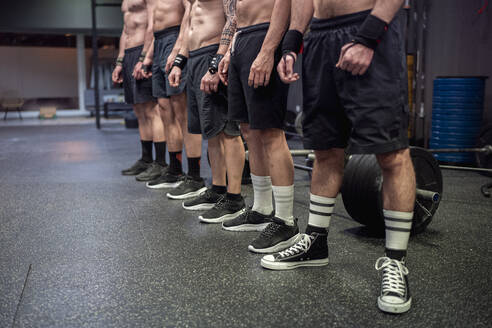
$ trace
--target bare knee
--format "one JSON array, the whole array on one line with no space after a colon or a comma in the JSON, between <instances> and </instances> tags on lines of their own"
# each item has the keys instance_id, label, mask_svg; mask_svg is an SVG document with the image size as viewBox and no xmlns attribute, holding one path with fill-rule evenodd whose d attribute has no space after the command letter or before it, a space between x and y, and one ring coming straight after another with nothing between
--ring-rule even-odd
<instances>
[{"instance_id":1,"label":"bare knee","mask_svg":"<svg viewBox=\"0 0 492 328\"><path fill-rule=\"evenodd\" d=\"M315 151L315 164L324 168L328 168L341 170L343 169L344 161L345 154L344 149L338 148L334 148L327 150L319 150Z\"/></svg>"},{"instance_id":2,"label":"bare knee","mask_svg":"<svg viewBox=\"0 0 492 328\"><path fill-rule=\"evenodd\" d=\"M250 133L249 124L241 123L240 126L241 135L242 135L246 142L250 141L248 140L250 135Z\"/></svg>"},{"instance_id":3,"label":"bare knee","mask_svg":"<svg viewBox=\"0 0 492 328\"><path fill-rule=\"evenodd\" d=\"M380 166L383 171L387 171L389 172L400 169L406 165L410 163L411 159L410 160L409 149L403 149L381 154L377 154L376 157Z\"/></svg>"},{"instance_id":4,"label":"bare knee","mask_svg":"<svg viewBox=\"0 0 492 328\"><path fill-rule=\"evenodd\" d=\"M273 150L271 151L280 149L286 144L285 135L283 131L284 130L276 129L266 129L261 131L261 139L266 149Z\"/></svg>"}]
</instances>

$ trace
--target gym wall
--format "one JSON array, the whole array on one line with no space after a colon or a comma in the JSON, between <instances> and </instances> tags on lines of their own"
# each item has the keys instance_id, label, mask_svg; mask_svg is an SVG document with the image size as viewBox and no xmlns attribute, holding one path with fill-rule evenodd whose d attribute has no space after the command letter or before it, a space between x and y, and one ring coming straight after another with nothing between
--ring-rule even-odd
<instances>
[{"instance_id":1,"label":"gym wall","mask_svg":"<svg viewBox=\"0 0 492 328\"><path fill-rule=\"evenodd\" d=\"M484 117L485 121L492 123L492 8L492 2L488 1L488 5L481 13L477 12L487 3L482 0L430 0L423 0L428 2L427 36L425 48L425 68L426 78L425 87L426 131L430 133L433 88L433 80L438 76L488 76L486 83Z\"/></svg>"}]
</instances>

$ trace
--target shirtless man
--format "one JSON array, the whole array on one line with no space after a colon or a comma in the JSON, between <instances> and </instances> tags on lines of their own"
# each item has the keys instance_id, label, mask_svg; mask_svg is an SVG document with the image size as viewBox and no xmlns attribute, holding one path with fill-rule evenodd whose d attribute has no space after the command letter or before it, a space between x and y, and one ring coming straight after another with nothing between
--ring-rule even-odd
<instances>
[{"instance_id":1,"label":"shirtless man","mask_svg":"<svg viewBox=\"0 0 492 328\"><path fill-rule=\"evenodd\" d=\"M184 78L178 86L169 85L168 75L175 58L183 44L183 40L189 19L190 6L186 0L154 0L155 4L153 12L153 21L154 41L144 61L143 75L152 77L153 94L158 100L160 110L166 130L170 160L169 168L158 178L147 183L147 187L154 189L167 188L175 188L166 194L171 199L185 199L197 196L206 189L203 180L200 176L201 142L201 136L187 133L186 93L185 92L186 82ZM183 142L185 146L188 163L188 175L183 174L181 160L182 156ZM149 67L152 63L152 68L150 73Z\"/></svg>"},{"instance_id":2,"label":"shirtless man","mask_svg":"<svg viewBox=\"0 0 492 328\"><path fill-rule=\"evenodd\" d=\"M158 175L159 168L167 165L165 161L165 141L164 128L152 92L151 81L142 77L139 73L143 58L152 41L152 27L148 12L149 3L154 0L124 0L121 7L124 19L124 27L121 35L118 59L112 77L114 83L123 83L126 103L132 104L139 123L142 152L142 157L130 168L122 171L122 175L136 175L137 181L147 181L154 178ZM152 147L153 142L156 150L156 162L153 164Z\"/></svg>"},{"instance_id":3,"label":"shirtless man","mask_svg":"<svg viewBox=\"0 0 492 328\"><path fill-rule=\"evenodd\" d=\"M185 42L178 55L189 57L187 65L188 125L190 133L201 134L203 138L208 140L208 150L212 173L212 187L198 197L182 203L185 209L209 209L198 218L203 222L212 223L220 223L229 219L233 219L244 212L245 208L244 200L241 195L241 182L245 154L238 123L227 119L228 104L227 99L227 89L221 82L217 72L219 62L229 47L229 42L223 42L219 45L226 21L222 0L191 0L191 9L189 31L186 35ZM170 75L171 85L179 83L179 79L182 73L178 66L174 66ZM226 170L228 181L226 188Z\"/></svg>"},{"instance_id":4,"label":"shirtless man","mask_svg":"<svg viewBox=\"0 0 492 328\"><path fill-rule=\"evenodd\" d=\"M260 6L256 0L227 0L226 5L234 11L238 29L233 43L231 47L230 64L229 57L223 59L219 71L223 79L228 82L229 118L241 122L241 131L247 142L254 194L254 202L251 210L227 227L230 231L235 226L256 227L261 230L266 226L262 232L247 248L251 251L261 253L275 252L287 248L296 242L300 236L297 222L293 216L294 187L293 183L294 171L292 158L290 154L283 130L288 88L272 70L282 57L278 46L288 25L290 10L290 0L263 0ZM275 200L275 216L273 216L272 189Z\"/></svg>"},{"instance_id":5,"label":"shirtless man","mask_svg":"<svg viewBox=\"0 0 492 328\"><path fill-rule=\"evenodd\" d=\"M383 173L383 203L386 231L385 256L376 260L376 270L382 270L381 294L378 298L379 310L392 313L407 312L412 304L407 280L408 270L405 265L406 253L415 202L415 174L409 153L407 133L408 117L406 97L407 91L406 66L404 48L405 17L400 9L404 0L356 0L352 1L332 0L292 0L292 23L282 45L284 56L278 67L279 76L287 83L297 80L299 75L293 72L293 64L301 47L305 30L313 15L309 33L304 40L303 67L304 118L303 129L304 147L315 150L316 158L313 169L308 227L298 243L285 251L265 256L260 263L266 268L282 270L305 266L328 265L327 235L334 203L342 182L345 146L352 153L375 154Z\"/></svg>"}]
</instances>

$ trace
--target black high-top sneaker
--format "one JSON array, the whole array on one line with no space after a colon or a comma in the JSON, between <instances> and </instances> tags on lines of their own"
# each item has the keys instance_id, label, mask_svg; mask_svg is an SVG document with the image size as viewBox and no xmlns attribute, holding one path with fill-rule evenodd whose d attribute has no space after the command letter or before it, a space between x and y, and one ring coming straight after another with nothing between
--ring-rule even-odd
<instances>
[{"instance_id":1,"label":"black high-top sneaker","mask_svg":"<svg viewBox=\"0 0 492 328\"><path fill-rule=\"evenodd\" d=\"M222 223L223 221L232 219L242 214L245 210L245 204L244 199L245 198L241 197L237 200L232 200L227 198L227 196L223 196L215 205L214 207L206 212L199 216L199 220L203 222L210 223Z\"/></svg>"},{"instance_id":2,"label":"black high-top sneaker","mask_svg":"<svg viewBox=\"0 0 492 328\"><path fill-rule=\"evenodd\" d=\"M301 237L297 223L297 219L295 219L293 226L289 226L282 220L276 217L274 217L271 222L252 243L248 246L248 250L258 253L274 253L285 249L295 244Z\"/></svg>"},{"instance_id":3,"label":"black high-top sneaker","mask_svg":"<svg viewBox=\"0 0 492 328\"><path fill-rule=\"evenodd\" d=\"M121 174L124 175L128 176L137 175L146 170L152 163L148 163L144 161L141 159L139 159L129 168L121 171Z\"/></svg>"},{"instance_id":4,"label":"black high-top sneaker","mask_svg":"<svg viewBox=\"0 0 492 328\"><path fill-rule=\"evenodd\" d=\"M213 188L207 188L207 190L202 193L198 196L194 198L184 201L182 205L184 209L189 210L209 210L214 207L214 206L224 195L219 194L211 189Z\"/></svg>"},{"instance_id":5,"label":"black high-top sneaker","mask_svg":"<svg viewBox=\"0 0 492 328\"><path fill-rule=\"evenodd\" d=\"M321 234L313 231L310 235L306 234L302 234L300 239L297 243L283 251L273 254L264 256L261 261L261 265L265 268L276 270L287 270L300 267L317 266L323 266L328 264L328 257L327 234Z\"/></svg>"},{"instance_id":6,"label":"black high-top sneaker","mask_svg":"<svg viewBox=\"0 0 492 328\"><path fill-rule=\"evenodd\" d=\"M260 232L264 230L272 221L271 220L273 217L273 212L269 215L264 215L255 211L248 209L240 215L233 219L222 222L222 229L230 231L256 231Z\"/></svg>"},{"instance_id":7,"label":"black high-top sneaker","mask_svg":"<svg viewBox=\"0 0 492 328\"><path fill-rule=\"evenodd\" d=\"M376 262L375 267L377 271L382 270L381 293L378 299L378 306L381 311L392 313L403 313L408 311L411 306L411 299L407 276L409 272L404 263L404 261L400 261L386 257L380 257Z\"/></svg>"},{"instance_id":8,"label":"black high-top sneaker","mask_svg":"<svg viewBox=\"0 0 492 328\"><path fill-rule=\"evenodd\" d=\"M159 164L155 162L153 162L147 169L136 176L135 179L138 181L150 181L155 179L162 175L162 170L166 167L164 167Z\"/></svg>"},{"instance_id":9,"label":"black high-top sneaker","mask_svg":"<svg viewBox=\"0 0 492 328\"><path fill-rule=\"evenodd\" d=\"M192 198L197 196L203 192L207 189L204 182L203 178L194 178L188 175L183 175L180 179L183 181L176 187L174 189L167 193L167 197L171 199L182 200Z\"/></svg>"}]
</instances>

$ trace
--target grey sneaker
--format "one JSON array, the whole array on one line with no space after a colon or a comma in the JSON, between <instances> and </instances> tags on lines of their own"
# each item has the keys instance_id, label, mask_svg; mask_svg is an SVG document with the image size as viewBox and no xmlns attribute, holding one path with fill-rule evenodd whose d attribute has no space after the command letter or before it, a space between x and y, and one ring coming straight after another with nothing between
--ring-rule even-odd
<instances>
[{"instance_id":1,"label":"grey sneaker","mask_svg":"<svg viewBox=\"0 0 492 328\"><path fill-rule=\"evenodd\" d=\"M382 270L381 294L378 298L378 306L381 311L392 313L403 313L408 311L411 306L411 299L407 276L409 272L403 261L400 261L386 257L381 257L376 261L375 266L376 270Z\"/></svg>"},{"instance_id":2,"label":"grey sneaker","mask_svg":"<svg viewBox=\"0 0 492 328\"><path fill-rule=\"evenodd\" d=\"M171 199L182 200L186 199L193 198L199 195L203 192L207 190L203 178L195 179L188 175L184 175L179 178L183 181L175 188L167 193L167 197Z\"/></svg>"},{"instance_id":3,"label":"grey sneaker","mask_svg":"<svg viewBox=\"0 0 492 328\"><path fill-rule=\"evenodd\" d=\"M297 243L301 237L297 223L297 219L295 219L293 226L286 225L282 219L274 217L272 221L248 247L250 251L258 253L273 253L281 251Z\"/></svg>"},{"instance_id":4,"label":"grey sneaker","mask_svg":"<svg viewBox=\"0 0 492 328\"><path fill-rule=\"evenodd\" d=\"M189 210L209 210L213 208L217 202L221 199L222 195L215 192L210 188L209 188L198 196L194 198L184 201L182 205L184 209Z\"/></svg>"},{"instance_id":5,"label":"grey sneaker","mask_svg":"<svg viewBox=\"0 0 492 328\"><path fill-rule=\"evenodd\" d=\"M215 205L214 207L203 214L199 216L199 220L203 222L210 223L220 223L226 220L232 219L242 214L245 210L245 203L242 197L238 200L231 200L226 197L228 196L223 196Z\"/></svg>"},{"instance_id":6,"label":"grey sneaker","mask_svg":"<svg viewBox=\"0 0 492 328\"><path fill-rule=\"evenodd\" d=\"M129 168L121 171L121 174L127 176L137 175L146 170L152 163L148 163L144 161L141 159L139 159Z\"/></svg>"},{"instance_id":7,"label":"grey sneaker","mask_svg":"<svg viewBox=\"0 0 492 328\"><path fill-rule=\"evenodd\" d=\"M221 224L223 229L229 231L256 231L260 232L264 230L272 221L271 220L273 217L273 212L269 215L264 215L255 211L248 209L240 215L233 219L225 221Z\"/></svg>"},{"instance_id":8,"label":"grey sneaker","mask_svg":"<svg viewBox=\"0 0 492 328\"><path fill-rule=\"evenodd\" d=\"M153 162L147 169L139 174L135 177L137 181L150 181L155 179L160 176L165 169L166 168L155 162Z\"/></svg>"}]
</instances>

